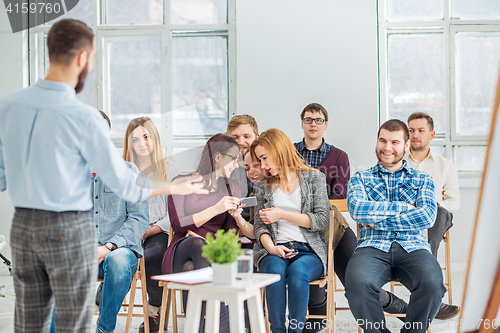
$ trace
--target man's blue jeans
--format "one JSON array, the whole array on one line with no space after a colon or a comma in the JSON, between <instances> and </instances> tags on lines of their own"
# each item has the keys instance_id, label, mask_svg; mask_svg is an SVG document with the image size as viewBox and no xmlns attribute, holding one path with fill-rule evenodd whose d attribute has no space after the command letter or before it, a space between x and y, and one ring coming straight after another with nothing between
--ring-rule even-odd
<instances>
[{"instance_id":1,"label":"man's blue jeans","mask_svg":"<svg viewBox=\"0 0 500 333\"><path fill-rule=\"evenodd\" d=\"M388 253L372 247L358 248L348 263L346 275L346 295L351 311L361 327L368 333L375 332L390 332L386 325L382 308L379 298L380 289L387 282L393 280L400 281L411 293L405 325L400 332L425 332L438 311L444 294L446 290L443 284L442 272L438 262L430 252L424 249L407 252L397 242L393 242Z\"/></svg>"},{"instance_id":2,"label":"man's blue jeans","mask_svg":"<svg viewBox=\"0 0 500 333\"><path fill-rule=\"evenodd\" d=\"M261 272L279 274L281 277L280 281L266 287L266 298L272 332L286 332L286 319L285 315L286 309L286 286L288 283L288 290L289 332L301 332L304 326L309 296L309 282L320 278L323 272L323 264L320 259L306 243L290 242L281 245L298 250L299 252L295 257L288 259L283 259L277 256L271 255L265 256L260 262L259 267Z\"/></svg>"},{"instance_id":3,"label":"man's blue jeans","mask_svg":"<svg viewBox=\"0 0 500 333\"><path fill-rule=\"evenodd\" d=\"M137 258L133 251L127 248L118 248L107 255L103 262L99 266L99 277L104 278L104 282L101 294L101 300L99 306L99 317L97 321L96 333L102 333L113 332L115 329L117 315L124 299L129 290L132 276L137 271Z\"/></svg>"}]
</instances>

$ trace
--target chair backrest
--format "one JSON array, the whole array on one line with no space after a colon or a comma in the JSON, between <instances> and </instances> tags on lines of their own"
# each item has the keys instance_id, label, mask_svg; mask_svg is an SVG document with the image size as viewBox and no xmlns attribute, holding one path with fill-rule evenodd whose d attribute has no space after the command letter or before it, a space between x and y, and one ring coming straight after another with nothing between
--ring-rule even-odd
<instances>
[{"instance_id":1,"label":"chair backrest","mask_svg":"<svg viewBox=\"0 0 500 333\"><path fill-rule=\"evenodd\" d=\"M330 201L330 204L334 204L341 212L348 212L347 199L333 199L328 201Z\"/></svg>"},{"instance_id":2,"label":"chair backrest","mask_svg":"<svg viewBox=\"0 0 500 333\"><path fill-rule=\"evenodd\" d=\"M169 235L168 235L169 237L168 238L167 247L169 247L172 241L173 235L174 237L174 232L171 224L170 223Z\"/></svg>"},{"instance_id":3,"label":"chair backrest","mask_svg":"<svg viewBox=\"0 0 500 333\"><path fill-rule=\"evenodd\" d=\"M327 267L333 272L334 263L333 260L333 247L334 225L334 208L331 206L335 205L331 202L330 203L330 222L329 226L327 230L325 230L325 236L327 247ZM329 278L333 280L333 276Z\"/></svg>"}]
</instances>

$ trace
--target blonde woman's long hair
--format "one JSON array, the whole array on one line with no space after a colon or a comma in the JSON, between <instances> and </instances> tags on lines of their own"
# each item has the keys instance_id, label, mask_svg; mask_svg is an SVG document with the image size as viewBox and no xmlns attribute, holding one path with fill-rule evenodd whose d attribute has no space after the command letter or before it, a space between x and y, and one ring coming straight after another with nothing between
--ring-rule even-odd
<instances>
[{"instance_id":1,"label":"blonde woman's long hair","mask_svg":"<svg viewBox=\"0 0 500 333\"><path fill-rule=\"evenodd\" d=\"M298 155L296 148L286 134L280 130L275 128L272 128L265 131L257 138L253 142L250 147L251 160L260 161L255 152L255 148L260 145L266 149L269 156L273 159L277 166L281 169L276 176L270 175L265 169L264 171L266 175L266 184L271 190L275 190L279 185L281 179L286 183L288 183L287 172L295 172L297 175L305 171L310 171L315 170L306 164L302 156Z\"/></svg>"},{"instance_id":2,"label":"blonde woman's long hair","mask_svg":"<svg viewBox=\"0 0 500 333\"><path fill-rule=\"evenodd\" d=\"M123 156L124 160L131 162L137 165L138 160L135 152L132 147L132 133L137 127L142 126L149 132L154 146L153 151L150 155L154 174L154 179L158 181L167 182L167 178L165 157L162 150L160 137L157 129L152 120L148 117L140 117L134 119L128 124L125 135Z\"/></svg>"}]
</instances>

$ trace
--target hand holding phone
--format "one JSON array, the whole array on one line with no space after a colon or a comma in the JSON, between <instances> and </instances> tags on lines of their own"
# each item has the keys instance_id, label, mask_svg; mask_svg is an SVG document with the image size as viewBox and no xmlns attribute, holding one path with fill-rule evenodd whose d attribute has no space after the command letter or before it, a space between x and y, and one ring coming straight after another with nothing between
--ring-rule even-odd
<instances>
[{"instance_id":1,"label":"hand holding phone","mask_svg":"<svg viewBox=\"0 0 500 333\"><path fill-rule=\"evenodd\" d=\"M242 205L244 205L244 207L253 207L257 205L257 201L256 197L247 197L243 198L239 198L241 206Z\"/></svg>"},{"instance_id":2,"label":"hand holding phone","mask_svg":"<svg viewBox=\"0 0 500 333\"><path fill-rule=\"evenodd\" d=\"M289 258L293 257L298 254L298 250L295 249L291 252L289 252L285 254L285 258Z\"/></svg>"}]
</instances>

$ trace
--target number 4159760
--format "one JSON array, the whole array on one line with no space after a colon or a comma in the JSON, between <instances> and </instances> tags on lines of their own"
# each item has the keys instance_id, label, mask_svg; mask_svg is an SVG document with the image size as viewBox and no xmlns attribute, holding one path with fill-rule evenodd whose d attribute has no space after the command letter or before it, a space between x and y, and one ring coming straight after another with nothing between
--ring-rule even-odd
<instances>
[{"instance_id":1,"label":"number 4159760","mask_svg":"<svg viewBox=\"0 0 500 333\"><path fill-rule=\"evenodd\" d=\"M45 13L49 14L53 12L55 13L59 13L61 9L61 5L58 3L53 4L51 3L40 2L36 3L22 3L21 7L17 2L14 6L10 2L6 9L9 14L13 12L16 13L20 13L27 14L28 12L33 14L38 12L40 14L45 11Z\"/></svg>"}]
</instances>

